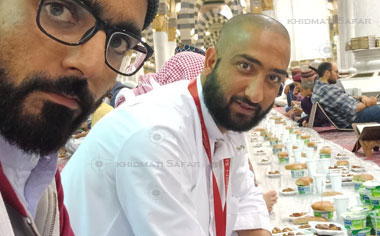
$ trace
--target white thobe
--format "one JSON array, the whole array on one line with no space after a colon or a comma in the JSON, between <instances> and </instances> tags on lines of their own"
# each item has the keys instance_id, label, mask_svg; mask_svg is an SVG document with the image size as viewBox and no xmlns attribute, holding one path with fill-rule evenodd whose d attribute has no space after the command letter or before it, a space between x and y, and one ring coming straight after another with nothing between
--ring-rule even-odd
<instances>
[{"instance_id":1,"label":"white thobe","mask_svg":"<svg viewBox=\"0 0 380 236\"><path fill-rule=\"evenodd\" d=\"M63 170L62 181L65 193L65 200L74 232L79 236L106 235L176 235L187 236L215 235L215 226L213 204L212 179L208 160L202 144L202 133L198 114L193 99L188 90L188 81L180 81L153 91L119 107L102 119L92 130ZM212 151L214 152L215 141L221 144L213 158L213 167L224 202L223 158L231 158L230 177L227 194L227 235L233 235L236 230L247 229L271 229L268 213L262 194L254 185L249 173L247 151L243 134L233 132L221 133L203 103L202 88L199 77L197 84Z\"/></svg>"}]
</instances>

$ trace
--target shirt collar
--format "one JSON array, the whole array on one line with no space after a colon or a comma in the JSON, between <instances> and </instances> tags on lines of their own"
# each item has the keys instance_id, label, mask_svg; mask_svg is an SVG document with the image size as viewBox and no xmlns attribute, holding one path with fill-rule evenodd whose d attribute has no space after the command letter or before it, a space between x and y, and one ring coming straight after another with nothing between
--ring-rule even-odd
<instances>
[{"instance_id":1,"label":"shirt collar","mask_svg":"<svg viewBox=\"0 0 380 236\"><path fill-rule=\"evenodd\" d=\"M200 101L201 105L201 109L208 134L211 148L213 153L215 149L215 142L218 142L218 144L222 145L225 150L225 154L232 154L229 156L224 155L220 156L218 155L213 156L213 162L222 160L222 159L235 157L237 155L233 154L237 151L246 151L245 147L245 143L244 136L240 133L231 131L227 131L227 132L223 134L218 127L210 113L204 102L203 91L200 74L197 79L197 88Z\"/></svg>"},{"instance_id":2,"label":"shirt collar","mask_svg":"<svg viewBox=\"0 0 380 236\"><path fill-rule=\"evenodd\" d=\"M27 153L16 146L12 145L1 136L0 137L0 161L2 164L4 173L10 183L21 201L33 216L34 215L39 201L42 194L54 178L57 168L57 163L58 161L57 154L48 155L41 158L39 155Z\"/></svg>"}]
</instances>

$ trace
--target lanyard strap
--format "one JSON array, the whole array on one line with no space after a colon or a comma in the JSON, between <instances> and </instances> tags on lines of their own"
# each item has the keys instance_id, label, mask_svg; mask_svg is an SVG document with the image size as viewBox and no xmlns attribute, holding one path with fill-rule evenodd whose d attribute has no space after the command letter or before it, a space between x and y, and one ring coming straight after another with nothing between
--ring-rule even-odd
<instances>
[{"instance_id":1,"label":"lanyard strap","mask_svg":"<svg viewBox=\"0 0 380 236\"><path fill-rule=\"evenodd\" d=\"M220 194L216 179L212 167L212 159L210 143L207 130L205 124L202 112L201 107L200 101L197 88L196 79L190 81L188 88L190 93L194 100L198 113L202 130L202 140L203 146L207 154L210 165L212 176L213 181L212 186L213 186L214 206L215 224L216 230L216 236L226 236L226 215L227 209L226 205L227 199L227 193L229 180L230 160L229 158L224 159L224 170L225 192L225 205L223 211L222 204Z\"/></svg>"}]
</instances>

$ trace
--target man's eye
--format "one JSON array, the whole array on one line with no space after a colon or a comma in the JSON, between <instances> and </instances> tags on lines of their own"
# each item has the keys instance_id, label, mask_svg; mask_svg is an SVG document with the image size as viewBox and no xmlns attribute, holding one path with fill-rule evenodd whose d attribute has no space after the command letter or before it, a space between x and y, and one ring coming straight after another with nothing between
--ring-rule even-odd
<instances>
[{"instance_id":1,"label":"man's eye","mask_svg":"<svg viewBox=\"0 0 380 236\"><path fill-rule=\"evenodd\" d=\"M47 15L57 21L68 22L72 22L74 21L72 13L70 9L62 4L58 3L51 3L45 5L45 10L47 13Z\"/></svg>"},{"instance_id":2,"label":"man's eye","mask_svg":"<svg viewBox=\"0 0 380 236\"><path fill-rule=\"evenodd\" d=\"M247 63L242 62L238 64L238 68L244 71L251 71L253 69L251 65Z\"/></svg>"},{"instance_id":3,"label":"man's eye","mask_svg":"<svg viewBox=\"0 0 380 236\"><path fill-rule=\"evenodd\" d=\"M267 78L270 78L268 79L274 83L281 83L282 81L281 77L277 75L271 75Z\"/></svg>"},{"instance_id":4,"label":"man's eye","mask_svg":"<svg viewBox=\"0 0 380 236\"><path fill-rule=\"evenodd\" d=\"M130 49L129 45L127 41L121 37L113 37L113 38L110 43L111 48L112 46L113 51L119 54L123 55Z\"/></svg>"}]
</instances>

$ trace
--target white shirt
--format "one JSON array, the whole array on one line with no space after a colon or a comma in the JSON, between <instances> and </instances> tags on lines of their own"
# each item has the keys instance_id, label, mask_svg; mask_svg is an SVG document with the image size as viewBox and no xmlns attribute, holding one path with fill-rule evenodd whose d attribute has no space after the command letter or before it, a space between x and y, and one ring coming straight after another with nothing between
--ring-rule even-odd
<instances>
[{"instance_id":1,"label":"white shirt","mask_svg":"<svg viewBox=\"0 0 380 236\"><path fill-rule=\"evenodd\" d=\"M285 90L286 86L287 86L292 83L293 83L293 80L292 80L288 78L285 82L283 87L283 91L282 91L281 95L275 98L275 105L280 106L282 107L287 106L287 94L285 94Z\"/></svg>"},{"instance_id":2,"label":"white shirt","mask_svg":"<svg viewBox=\"0 0 380 236\"><path fill-rule=\"evenodd\" d=\"M193 99L188 91L188 81L179 81L138 97L130 104L124 104L100 121L89 134L63 170L62 181L65 193L65 203L69 213L72 227L76 235L175 235L188 236L215 235L212 182L208 159L202 144L202 133L198 115ZM219 140L221 144L213 158L214 172L222 192L224 188L223 177L223 158L231 157L230 176L227 199L227 235L233 235L234 230L263 228L269 231L271 227L267 209L261 193L254 185L249 173L247 151L243 134L233 132L221 133L203 103L203 96L200 96L204 118L210 139L211 150L214 150L214 141ZM202 86L199 77L197 83L199 94L201 95Z\"/></svg>"}]
</instances>

